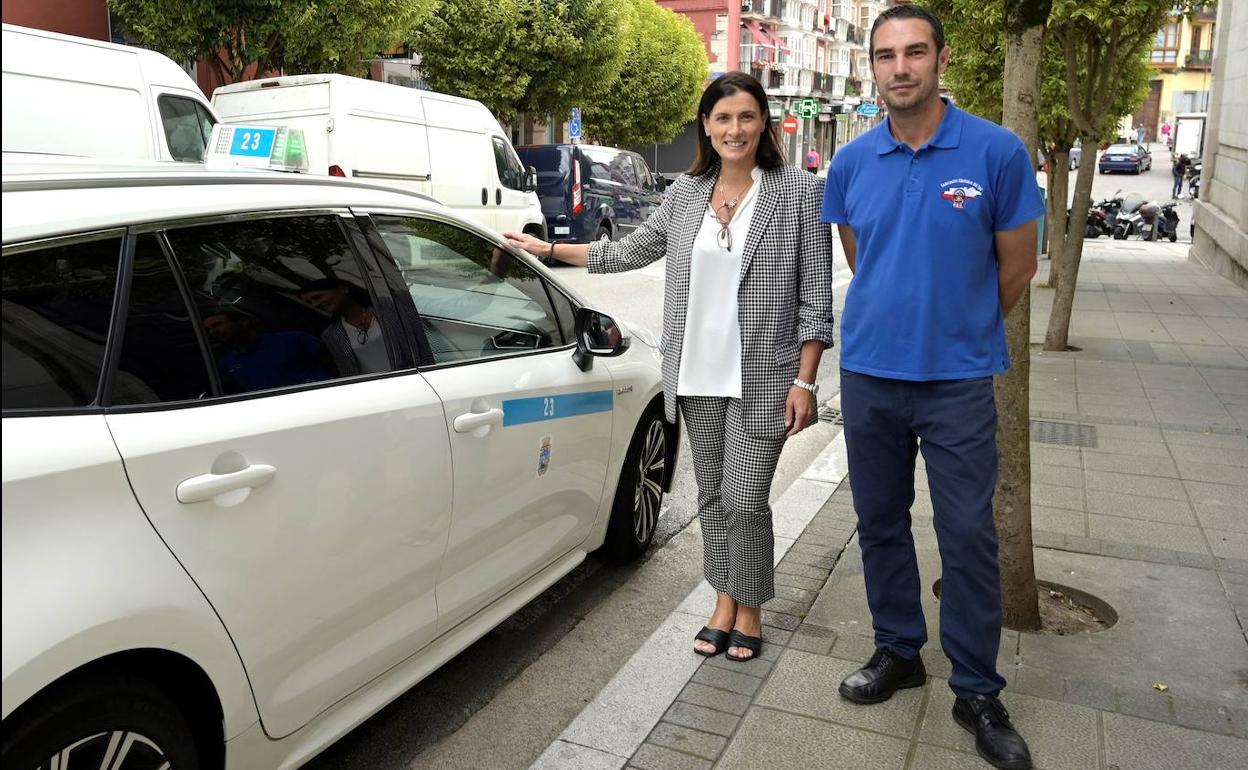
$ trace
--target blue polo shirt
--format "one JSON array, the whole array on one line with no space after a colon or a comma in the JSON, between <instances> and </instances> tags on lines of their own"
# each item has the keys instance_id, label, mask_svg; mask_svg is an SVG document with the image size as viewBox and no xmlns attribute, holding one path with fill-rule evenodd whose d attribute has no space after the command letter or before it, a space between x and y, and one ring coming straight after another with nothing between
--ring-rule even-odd
<instances>
[{"instance_id":1,"label":"blue polo shirt","mask_svg":"<svg viewBox=\"0 0 1248 770\"><path fill-rule=\"evenodd\" d=\"M835 153L828 175L822 214L824 222L850 225L856 240L856 270L847 295L842 321L841 367L851 371L887 378L919 381L960 379L987 376L1005 371L1010 364L999 295L995 233L1012 229L1044 215L1044 205L1027 149L1011 131L960 110L947 102L941 125L928 144L916 151L892 137L888 119Z\"/></svg>"}]
</instances>

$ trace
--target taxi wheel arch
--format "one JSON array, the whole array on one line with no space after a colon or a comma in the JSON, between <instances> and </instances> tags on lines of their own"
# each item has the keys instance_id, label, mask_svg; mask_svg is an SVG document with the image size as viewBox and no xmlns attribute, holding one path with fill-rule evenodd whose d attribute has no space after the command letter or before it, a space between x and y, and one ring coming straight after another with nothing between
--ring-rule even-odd
<instances>
[{"instance_id":1,"label":"taxi wheel arch","mask_svg":"<svg viewBox=\"0 0 1248 770\"><path fill-rule=\"evenodd\" d=\"M619 562L637 559L649 546L656 528L664 491L670 488L677 433L665 421L661 397L647 406L632 436L616 488L603 549L607 556Z\"/></svg>"},{"instance_id":2,"label":"taxi wheel arch","mask_svg":"<svg viewBox=\"0 0 1248 770\"><path fill-rule=\"evenodd\" d=\"M49 758L42 754L65 747L48 745L69 737L75 728L91 727L91 720L106 718L98 726L106 728L110 719L116 729L129 728L159 742L167 742L168 757L192 756L188 763L173 761L171 766L218 770L224 767L223 709L212 682L198 665L178 653L149 649L116 653L73 670L43 688L4 719L3 760L6 767L36 766Z\"/></svg>"}]
</instances>

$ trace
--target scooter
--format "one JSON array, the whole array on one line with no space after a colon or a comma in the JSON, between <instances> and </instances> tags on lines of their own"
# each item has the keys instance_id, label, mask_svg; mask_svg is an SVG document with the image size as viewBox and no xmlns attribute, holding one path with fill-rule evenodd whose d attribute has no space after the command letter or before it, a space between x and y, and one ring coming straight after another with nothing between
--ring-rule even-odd
<instances>
[{"instance_id":1,"label":"scooter","mask_svg":"<svg viewBox=\"0 0 1248 770\"><path fill-rule=\"evenodd\" d=\"M1101 200L1092 206L1089 210L1085 226L1085 238L1096 238L1102 235L1109 236L1113 235L1115 224L1123 201L1117 191L1114 197ZM1068 227L1071 219L1071 212L1068 208L1067 217Z\"/></svg>"},{"instance_id":2,"label":"scooter","mask_svg":"<svg viewBox=\"0 0 1248 770\"><path fill-rule=\"evenodd\" d=\"M1133 222L1133 229L1140 240L1156 241L1161 238L1167 238L1172 242L1177 241L1177 226L1179 218L1175 208L1176 203L1170 202L1163 205L1156 202L1149 202L1140 206L1132 217L1138 218L1138 222Z\"/></svg>"},{"instance_id":3,"label":"scooter","mask_svg":"<svg viewBox=\"0 0 1248 770\"><path fill-rule=\"evenodd\" d=\"M1192 200L1199 200L1201 168L1201 161L1195 161L1189 167L1186 174L1188 181L1189 195Z\"/></svg>"},{"instance_id":4,"label":"scooter","mask_svg":"<svg viewBox=\"0 0 1248 770\"><path fill-rule=\"evenodd\" d=\"M1133 235L1137 235L1143 222L1143 218L1137 210L1148 201L1137 193L1131 193L1121 199L1122 203L1113 225L1113 238L1123 240Z\"/></svg>"}]
</instances>

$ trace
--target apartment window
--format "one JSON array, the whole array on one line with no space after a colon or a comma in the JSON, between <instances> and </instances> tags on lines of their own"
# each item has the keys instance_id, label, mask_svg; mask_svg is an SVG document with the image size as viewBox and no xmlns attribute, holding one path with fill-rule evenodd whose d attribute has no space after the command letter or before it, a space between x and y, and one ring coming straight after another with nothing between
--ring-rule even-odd
<instances>
[{"instance_id":1,"label":"apartment window","mask_svg":"<svg viewBox=\"0 0 1248 770\"><path fill-rule=\"evenodd\" d=\"M1178 53L1178 38L1179 30L1177 22L1169 22L1157 32L1153 48L1150 54L1150 63L1157 64L1172 64L1177 63Z\"/></svg>"}]
</instances>

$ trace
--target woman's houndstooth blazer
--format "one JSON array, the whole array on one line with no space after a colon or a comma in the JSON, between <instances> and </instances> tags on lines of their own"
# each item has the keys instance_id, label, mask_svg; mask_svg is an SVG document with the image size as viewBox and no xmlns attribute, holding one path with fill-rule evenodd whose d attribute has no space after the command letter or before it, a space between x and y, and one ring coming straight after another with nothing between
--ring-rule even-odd
<instances>
[{"instance_id":1,"label":"woman's houndstooth blazer","mask_svg":"<svg viewBox=\"0 0 1248 770\"><path fill-rule=\"evenodd\" d=\"M832 272L832 242L829 226L820 221L823 192L821 179L805 171L787 166L764 171L742 255L738 298L742 351L742 403L745 432L755 437L775 439L785 435L784 409L788 391L798 371L801 344L810 339L833 345ZM663 204L641 227L621 241L598 240L589 246L588 265L590 272L618 272L640 268L666 256L662 373L667 421L676 422L676 394L689 293L691 248L706 212L718 172L714 168L701 176L681 176L666 193Z\"/></svg>"}]
</instances>

